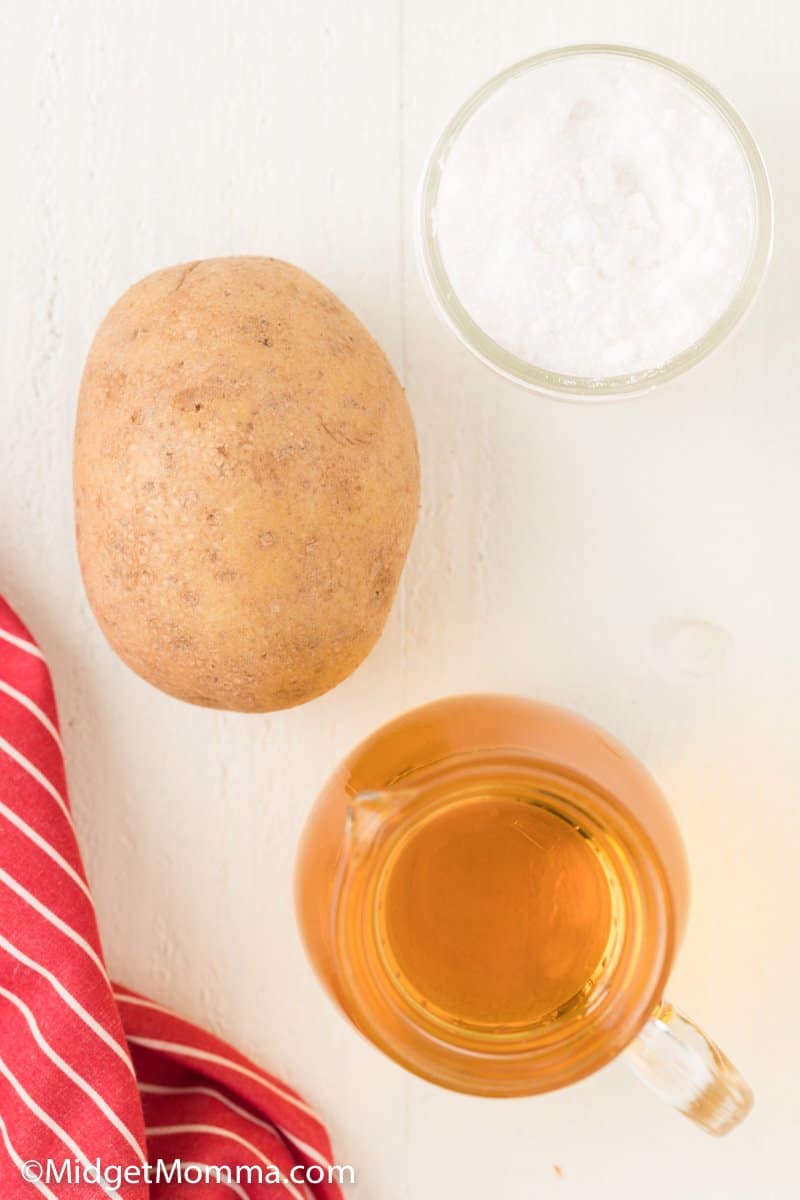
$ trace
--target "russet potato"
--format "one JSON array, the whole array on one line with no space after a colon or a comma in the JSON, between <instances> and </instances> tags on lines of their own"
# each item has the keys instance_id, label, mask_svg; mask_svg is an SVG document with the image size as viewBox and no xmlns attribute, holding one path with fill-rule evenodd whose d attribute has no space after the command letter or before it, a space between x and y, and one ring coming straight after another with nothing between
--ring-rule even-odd
<instances>
[{"instance_id":1,"label":"russet potato","mask_svg":"<svg viewBox=\"0 0 800 1200\"><path fill-rule=\"evenodd\" d=\"M163 691L197 704L244 711L268 711L302 703L336 685L358 667L384 627L412 536L419 502L419 469L414 426L403 391L381 349L356 317L324 286L295 267L270 258L211 259L158 271L128 290L106 316L91 347L80 388L74 462L77 541L81 568L91 606L110 644L130 667Z\"/></svg>"}]
</instances>

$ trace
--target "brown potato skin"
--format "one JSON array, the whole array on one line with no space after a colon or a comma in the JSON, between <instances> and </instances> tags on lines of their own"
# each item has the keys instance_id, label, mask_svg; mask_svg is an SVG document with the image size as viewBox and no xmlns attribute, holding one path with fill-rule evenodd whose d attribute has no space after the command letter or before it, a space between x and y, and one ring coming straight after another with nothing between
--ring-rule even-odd
<instances>
[{"instance_id":1,"label":"brown potato skin","mask_svg":"<svg viewBox=\"0 0 800 1200\"><path fill-rule=\"evenodd\" d=\"M290 264L269 258L241 257L206 260L155 272L129 289L106 315L88 355L80 390L75 439L74 474L77 543L82 574L91 606L111 646L130 667L161 690L197 705L252 712L289 708L324 693L349 675L371 650L385 623L413 534L419 503L419 466L414 426L405 395L383 352L357 318L323 285Z\"/></svg>"}]
</instances>

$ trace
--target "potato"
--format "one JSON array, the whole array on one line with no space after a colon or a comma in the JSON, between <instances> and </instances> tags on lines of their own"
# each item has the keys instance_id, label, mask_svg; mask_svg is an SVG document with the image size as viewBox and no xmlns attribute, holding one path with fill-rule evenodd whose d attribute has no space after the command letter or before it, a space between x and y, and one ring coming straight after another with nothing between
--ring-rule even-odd
<instances>
[{"instance_id":1,"label":"potato","mask_svg":"<svg viewBox=\"0 0 800 1200\"><path fill-rule=\"evenodd\" d=\"M294 266L267 257L210 259L156 272L128 290L106 316L91 347L80 388L74 462L77 543L83 579L92 608L111 645L128 665L158 688L195 704L245 711L266 711L297 705L325 692L349 675L369 652L384 626L412 537L419 501L419 468L414 427L403 390L381 350L360 322L329 290Z\"/></svg>"}]
</instances>

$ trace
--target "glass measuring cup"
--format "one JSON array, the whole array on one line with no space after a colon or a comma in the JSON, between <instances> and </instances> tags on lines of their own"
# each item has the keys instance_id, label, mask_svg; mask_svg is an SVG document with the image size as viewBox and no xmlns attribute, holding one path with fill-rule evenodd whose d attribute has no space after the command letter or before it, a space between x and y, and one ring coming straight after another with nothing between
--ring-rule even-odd
<instances>
[{"instance_id":1,"label":"glass measuring cup","mask_svg":"<svg viewBox=\"0 0 800 1200\"><path fill-rule=\"evenodd\" d=\"M510 696L476 695L446 699L412 711L387 724L352 751L327 784L310 815L300 846L296 878L298 918L310 960L335 1001L364 1035L404 1067L444 1087L487 1096L533 1095L576 1082L622 1053L636 1073L667 1101L713 1134L726 1133L747 1115L753 1100L747 1084L714 1043L664 999L664 990L687 920L689 883L684 847L666 800L644 767L609 735L567 711Z\"/></svg>"}]
</instances>

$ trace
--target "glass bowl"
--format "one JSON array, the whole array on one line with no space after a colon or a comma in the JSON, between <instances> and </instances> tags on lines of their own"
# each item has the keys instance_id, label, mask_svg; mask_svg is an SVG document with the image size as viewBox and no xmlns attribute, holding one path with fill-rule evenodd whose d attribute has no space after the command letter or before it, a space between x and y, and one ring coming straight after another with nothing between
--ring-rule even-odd
<instances>
[{"instance_id":1,"label":"glass bowl","mask_svg":"<svg viewBox=\"0 0 800 1200\"><path fill-rule=\"evenodd\" d=\"M739 115L712 86L692 71L659 54L617 45L588 44L559 48L522 60L489 80L456 113L435 144L423 176L420 195L417 244L422 274L436 309L458 338L483 362L503 376L529 389L561 400L596 401L639 395L680 375L704 359L726 339L752 305L766 272L772 249L772 198L766 169L755 141ZM738 290L723 313L701 338L673 358L656 367L631 374L594 378L567 375L538 367L509 352L479 327L462 305L448 277L437 240L436 214L439 189L452 148L471 116L505 84L522 74L559 59L583 55L617 55L644 61L671 72L693 88L723 118L737 140L750 171L754 201L754 229L750 260Z\"/></svg>"}]
</instances>

